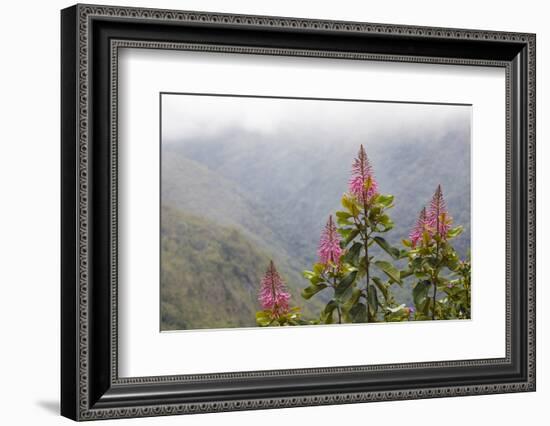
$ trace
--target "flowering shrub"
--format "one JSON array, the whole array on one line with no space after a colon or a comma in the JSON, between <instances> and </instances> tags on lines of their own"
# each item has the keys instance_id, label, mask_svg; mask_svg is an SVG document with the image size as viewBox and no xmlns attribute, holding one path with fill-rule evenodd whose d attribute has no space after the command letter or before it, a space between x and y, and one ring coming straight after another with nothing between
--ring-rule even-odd
<instances>
[{"instance_id":1,"label":"flowering shrub","mask_svg":"<svg viewBox=\"0 0 550 426\"><path fill-rule=\"evenodd\" d=\"M441 186L437 187L429 206L423 208L407 240L403 240L405 250L394 247L383 237L395 227L388 212L394 205L394 195L381 194L369 159L362 144L352 164L347 193L343 194L341 201L342 210L330 215L321 234L317 253L318 261L311 270L304 271L304 277L310 282L300 295L305 299L309 299L322 292L329 292L329 300L316 319L308 321L301 319L298 307L289 308L290 296L272 261L261 283L258 299L263 310L256 313L256 319L259 326L347 323L463 318L470 318L470 261L461 261L450 241L462 233L462 227L451 228L453 218L448 213ZM397 305L391 289L396 285L402 286L407 279L414 281L412 291L413 306ZM406 269L399 269L397 265L400 260L407 263Z\"/></svg>"},{"instance_id":2,"label":"flowering shrub","mask_svg":"<svg viewBox=\"0 0 550 426\"><path fill-rule=\"evenodd\" d=\"M301 323L300 318L300 311L299 307L289 307L290 294L287 290L285 285L277 270L273 261L271 260L267 270L261 281L258 299L263 310L256 313L256 321L259 326L281 325L298 325Z\"/></svg>"},{"instance_id":3,"label":"flowering shrub","mask_svg":"<svg viewBox=\"0 0 550 426\"><path fill-rule=\"evenodd\" d=\"M410 249L407 254L409 269L414 275L416 281L413 291L413 298L416 308L415 319L461 319L470 317L470 261L460 261L458 254L449 242L463 231L461 226L451 228L453 220L447 210L441 185L438 185L427 210L425 206L421 211L416 224L410 235L410 240L403 240L404 245ZM443 297L437 299L438 293Z\"/></svg>"},{"instance_id":4,"label":"flowering shrub","mask_svg":"<svg viewBox=\"0 0 550 426\"><path fill-rule=\"evenodd\" d=\"M351 312L350 299L354 292L355 284L358 273L358 269L342 257L343 253L341 237L331 215L321 235L318 252L319 258L319 262L315 264L312 271L305 271L304 275L310 282L310 286L304 289L302 293L302 298L309 299L324 289L329 288L333 290L334 297L326 306L322 312L319 319L321 323L329 324L335 322L341 323L349 318L349 316L355 314ZM335 311L337 316L336 321L334 318Z\"/></svg>"}]
</instances>

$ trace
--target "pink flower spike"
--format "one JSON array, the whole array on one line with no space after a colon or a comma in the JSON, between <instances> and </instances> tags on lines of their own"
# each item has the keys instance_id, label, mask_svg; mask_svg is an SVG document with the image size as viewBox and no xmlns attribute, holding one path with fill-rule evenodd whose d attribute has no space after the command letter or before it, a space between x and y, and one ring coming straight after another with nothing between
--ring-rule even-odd
<instances>
[{"instance_id":1,"label":"pink flower spike","mask_svg":"<svg viewBox=\"0 0 550 426\"><path fill-rule=\"evenodd\" d=\"M445 239L452 223L452 218L448 213L441 186L439 184L431 201L427 215L428 223L431 229L443 239Z\"/></svg>"},{"instance_id":2,"label":"pink flower spike","mask_svg":"<svg viewBox=\"0 0 550 426\"><path fill-rule=\"evenodd\" d=\"M273 261L270 261L269 267L261 281L260 291L258 295L258 299L261 305L264 310L271 310L274 316L278 317L289 312L289 306L290 294L287 290L283 281L275 267Z\"/></svg>"},{"instance_id":3,"label":"pink flower spike","mask_svg":"<svg viewBox=\"0 0 550 426\"><path fill-rule=\"evenodd\" d=\"M342 250L340 246L340 237L331 214L321 235L318 251L320 262L326 266L330 265L335 266L339 265L340 259L342 254Z\"/></svg>"},{"instance_id":4,"label":"pink flower spike","mask_svg":"<svg viewBox=\"0 0 550 426\"><path fill-rule=\"evenodd\" d=\"M428 221L427 214L425 206L421 211L418 218L416 223L409 235L413 248L415 248L418 242L422 240L424 232L430 233L428 226Z\"/></svg>"},{"instance_id":5,"label":"pink flower spike","mask_svg":"<svg viewBox=\"0 0 550 426\"><path fill-rule=\"evenodd\" d=\"M349 192L356 197L362 203L367 202L375 195L378 193L378 186L373 174L372 167L362 144L361 146L358 155L354 160L352 167L352 175L348 183ZM365 184L370 180L370 184L367 190Z\"/></svg>"}]
</instances>

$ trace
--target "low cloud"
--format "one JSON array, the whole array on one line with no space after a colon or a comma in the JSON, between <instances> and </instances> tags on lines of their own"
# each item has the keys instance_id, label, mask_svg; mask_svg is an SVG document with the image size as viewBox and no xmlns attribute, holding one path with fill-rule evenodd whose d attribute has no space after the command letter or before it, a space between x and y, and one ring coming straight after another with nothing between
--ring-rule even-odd
<instances>
[{"instance_id":1,"label":"low cloud","mask_svg":"<svg viewBox=\"0 0 550 426\"><path fill-rule=\"evenodd\" d=\"M357 138L374 143L403 135L404 139L416 141L423 136L431 139L449 131L469 128L471 119L471 107L466 105L458 105L374 102L329 101L313 100L210 96L163 94L162 99L162 127L163 143L179 143L198 138L211 138L224 135L235 130L271 137L280 133L296 135L291 142L295 144L296 138L303 138L303 143L311 143L324 144L350 134Z\"/></svg>"}]
</instances>

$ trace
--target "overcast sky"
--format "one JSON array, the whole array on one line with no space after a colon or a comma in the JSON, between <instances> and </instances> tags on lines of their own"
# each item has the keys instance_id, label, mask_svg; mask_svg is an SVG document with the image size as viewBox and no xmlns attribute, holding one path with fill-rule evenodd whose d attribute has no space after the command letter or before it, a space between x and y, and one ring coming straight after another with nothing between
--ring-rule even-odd
<instances>
[{"instance_id":1,"label":"overcast sky","mask_svg":"<svg viewBox=\"0 0 550 426\"><path fill-rule=\"evenodd\" d=\"M355 137L360 137L373 143L388 133L419 136L426 133L437 137L440 132L447 132L453 128L462 129L470 125L471 115L471 106L408 104L377 102L356 102L236 97L181 95L163 94L162 99L162 127L163 143L181 142L199 137L212 137L236 130L252 132L269 136L282 131L304 136L309 140L315 139L315 135L322 135L319 140L330 140L352 131Z\"/></svg>"}]
</instances>

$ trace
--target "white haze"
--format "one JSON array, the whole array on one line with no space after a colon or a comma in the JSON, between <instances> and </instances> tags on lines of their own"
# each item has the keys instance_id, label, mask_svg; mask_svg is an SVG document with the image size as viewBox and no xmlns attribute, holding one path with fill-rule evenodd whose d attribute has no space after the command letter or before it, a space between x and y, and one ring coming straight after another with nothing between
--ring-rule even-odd
<instances>
[{"instance_id":1,"label":"white haze","mask_svg":"<svg viewBox=\"0 0 550 426\"><path fill-rule=\"evenodd\" d=\"M471 118L471 106L461 105L373 102L328 101L293 99L205 96L170 94L162 94L162 127L163 143L182 142L199 138L223 137L226 132L238 130L266 136L272 136L278 133L292 134L301 139L300 143L328 144L351 132L355 137L366 141L370 144L386 140L385 136L394 136L403 135L402 143L408 140L412 143L418 143L418 136L437 137L450 130L463 128L468 125ZM296 137L288 142L296 144ZM415 134L414 138L407 137Z\"/></svg>"}]
</instances>

